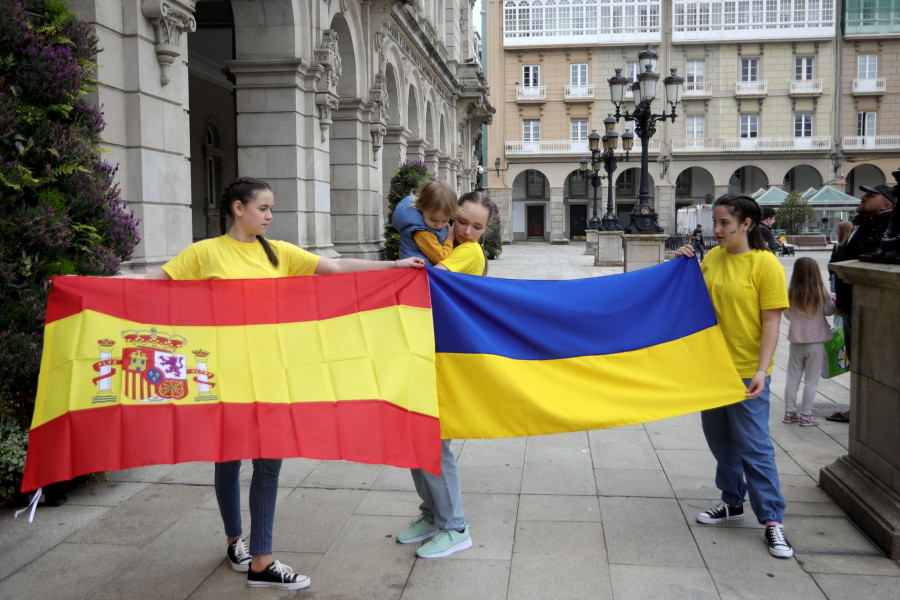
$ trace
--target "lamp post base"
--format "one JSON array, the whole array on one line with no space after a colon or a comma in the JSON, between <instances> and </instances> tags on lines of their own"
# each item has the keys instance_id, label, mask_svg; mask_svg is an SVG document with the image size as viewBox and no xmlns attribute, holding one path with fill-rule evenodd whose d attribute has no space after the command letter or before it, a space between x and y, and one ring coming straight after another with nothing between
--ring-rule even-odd
<instances>
[{"instance_id":1,"label":"lamp post base","mask_svg":"<svg viewBox=\"0 0 900 600\"><path fill-rule=\"evenodd\" d=\"M626 229L626 233L623 237L624 243L624 271L629 272L660 264L665 261L665 243L668 237L664 234L628 234Z\"/></svg>"},{"instance_id":2,"label":"lamp post base","mask_svg":"<svg viewBox=\"0 0 900 600\"><path fill-rule=\"evenodd\" d=\"M654 208L650 205L638 204L631 214L631 223L624 231L628 234L659 234L663 233L663 229L658 225L658 215Z\"/></svg>"}]
</instances>

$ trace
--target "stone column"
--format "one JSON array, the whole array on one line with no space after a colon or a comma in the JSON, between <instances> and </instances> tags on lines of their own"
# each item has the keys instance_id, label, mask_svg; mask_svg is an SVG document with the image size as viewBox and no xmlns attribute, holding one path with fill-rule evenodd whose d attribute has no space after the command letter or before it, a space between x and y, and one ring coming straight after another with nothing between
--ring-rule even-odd
<instances>
[{"instance_id":1,"label":"stone column","mask_svg":"<svg viewBox=\"0 0 900 600\"><path fill-rule=\"evenodd\" d=\"M338 99L325 98L318 106L314 100L316 93L315 81L320 76L316 67L299 58L278 59L241 59L228 62L227 66L235 78L237 116L238 172L266 180L273 188L276 198L275 211L277 215L268 234L272 238L290 242L325 256L337 256L331 240L331 198L328 143L333 124L332 117Z\"/></svg>"},{"instance_id":2,"label":"stone column","mask_svg":"<svg viewBox=\"0 0 900 600\"><path fill-rule=\"evenodd\" d=\"M729 193L730 188L728 184L722 185L714 185L714 189L713 196L711 203L721 196Z\"/></svg>"},{"instance_id":3,"label":"stone column","mask_svg":"<svg viewBox=\"0 0 900 600\"><path fill-rule=\"evenodd\" d=\"M503 243L513 243L512 226L512 211L511 188L487 188L487 192L492 201L497 205L501 223L501 234L503 239Z\"/></svg>"},{"instance_id":4,"label":"stone column","mask_svg":"<svg viewBox=\"0 0 900 600\"><path fill-rule=\"evenodd\" d=\"M552 244L568 244L569 240L565 237L564 232L565 207L564 200L564 190L561 186L557 188L550 188L550 240Z\"/></svg>"},{"instance_id":5,"label":"stone column","mask_svg":"<svg viewBox=\"0 0 900 600\"><path fill-rule=\"evenodd\" d=\"M425 154L427 146L427 142L421 138L408 139L406 154L408 160L413 161L411 160L425 161ZM431 170L431 166L429 164L429 170Z\"/></svg>"},{"instance_id":6,"label":"stone column","mask_svg":"<svg viewBox=\"0 0 900 600\"><path fill-rule=\"evenodd\" d=\"M624 264L623 231L598 231L594 257L594 266L615 267L622 267Z\"/></svg>"},{"instance_id":7,"label":"stone column","mask_svg":"<svg viewBox=\"0 0 900 600\"><path fill-rule=\"evenodd\" d=\"M665 241L669 237L665 234L623 234L624 246L624 272L630 272L662 263L665 259Z\"/></svg>"},{"instance_id":8,"label":"stone column","mask_svg":"<svg viewBox=\"0 0 900 600\"><path fill-rule=\"evenodd\" d=\"M598 230L587 229L585 230L586 238L586 247L584 255L595 255L597 250L598 238Z\"/></svg>"},{"instance_id":9,"label":"stone column","mask_svg":"<svg viewBox=\"0 0 900 600\"><path fill-rule=\"evenodd\" d=\"M129 264L123 266L123 271L146 272L162 265L192 242L192 228L187 52L188 34L196 28L194 13L196 0L146 1L99 2L84 0L70 0L71 9L94 25L104 51L97 59L102 66L97 73L100 84L96 93L89 96L87 100L103 111L107 125L102 137L103 147L109 151L102 160L119 167L116 177L122 197L140 220L139 229L140 241Z\"/></svg>"},{"instance_id":10,"label":"stone column","mask_svg":"<svg viewBox=\"0 0 900 600\"><path fill-rule=\"evenodd\" d=\"M668 184L658 184L655 186L656 202L656 209L658 213L658 222L665 233L674 234L676 229L675 198L675 189L674 185Z\"/></svg>"},{"instance_id":11,"label":"stone column","mask_svg":"<svg viewBox=\"0 0 900 600\"><path fill-rule=\"evenodd\" d=\"M382 167L383 213L386 219L388 216L388 196L390 188L390 182L400 165L406 161L407 141L411 132L402 126L388 126L383 141L383 147L381 151L382 161Z\"/></svg>"},{"instance_id":12,"label":"stone column","mask_svg":"<svg viewBox=\"0 0 900 600\"><path fill-rule=\"evenodd\" d=\"M900 445L897 441L900 428L900 295L900 265L888 265L848 261L831 266L843 280L853 284L852 335L850 352L851 364L851 416L849 426L849 453L820 470L820 485L866 534L893 560L900 559Z\"/></svg>"}]
</instances>

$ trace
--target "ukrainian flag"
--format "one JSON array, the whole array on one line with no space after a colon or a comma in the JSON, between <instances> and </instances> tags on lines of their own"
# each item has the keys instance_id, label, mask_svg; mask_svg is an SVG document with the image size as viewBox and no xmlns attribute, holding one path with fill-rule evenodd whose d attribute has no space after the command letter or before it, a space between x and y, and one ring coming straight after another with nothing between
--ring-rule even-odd
<instances>
[{"instance_id":1,"label":"ukrainian flag","mask_svg":"<svg viewBox=\"0 0 900 600\"><path fill-rule=\"evenodd\" d=\"M729 356L697 260L680 258L646 269L619 275L580 280L558 281L512 280L470 276L435 269L429 270L435 337L435 362L442 438L487 438L535 435L605 428L652 421L742 401L746 390Z\"/></svg>"}]
</instances>

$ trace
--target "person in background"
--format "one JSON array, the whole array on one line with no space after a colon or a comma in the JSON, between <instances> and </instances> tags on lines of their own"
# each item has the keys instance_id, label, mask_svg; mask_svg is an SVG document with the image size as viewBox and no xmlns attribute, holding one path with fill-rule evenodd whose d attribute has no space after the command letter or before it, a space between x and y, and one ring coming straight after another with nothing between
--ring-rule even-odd
<instances>
[{"instance_id":1,"label":"person in background","mask_svg":"<svg viewBox=\"0 0 900 600\"><path fill-rule=\"evenodd\" d=\"M693 244L694 248L699 260L702 262L704 256L706 252L703 237L703 231L702 224L698 223L692 235L694 239Z\"/></svg>"},{"instance_id":2,"label":"person in background","mask_svg":"<svg viewBox=\"0 0 900 600\"><path fill-rule=\"evenodd\" d=\"M833 262L839 247L845 243L849 237L853 229L853 224L849 221L841 221L837 227L837 240L832 249L831 257L829 263ZM829 277L830 281L830 291L835 294L835 287L836 273L831 272Z\"/></svg>"},{"instance_id":3,"label":"person in background","mask_svg":"<svg viewBox=\"0 0 900 600\"><path fill-rule=\"evenodd\" d=\"M454 245L453 233L449 225L457 210L457 198L455 193L447 184L431 181L421 185L415 196L408 196L399 202L391 218L393 227L400 233L400 258L417 256L426 260L426 265L431 266L440 262L452 252Z\"/></svg>"},{"instance_id":4,"label":"person in background","mask_svg":"<svg viewBox=\"0 0 900 600\"><path fill-rule=\"evenodd\" d=\"M857 213L853 220L854 228L845 242L837 246L828 264L858 259L861 254L872 252L879 247L882 236L890 224L893 206L896 201L891 187L884 183L872 186L859 186L859 190L865 192L856 208ZM835 274L836 305L842 320L846 353L852 362L851 346L852 328L852 302L853 286ZM849 422L849 411L838 411L826 417L828 421Z\"/></svg>"},{"instance_id":5,"label":"person in background","mask_svg":"<svg viewBox=\"0 0 900 600\"><path fill-rule=\"evenodd\" d=\"M761 207L761 217L760 232L769 250L777 254L780 249L780 245L775 239L774 235L771 229L774 223L776 214L775 210L769 206Z\"/></svg>"},{"instance_id":6,"label":"person in background","mask_svg":"<svg viewBox=\"0 0 900 600\"><path fill-rule=\"evenodd\" d=\"M799 423L801 427L819 425L811 413L825 354L824 343L832 338L831 329L825 317L835 313L835 306L825 287L816 261L809 257L800 257L794 265L789 288L790 308L784 313L790 324L788 333L789 347L789 356L785 389L785 412L782 423ZM802 377L804 384L802 399L798 415L796 399Z\"/></svg>"}]
</instances>

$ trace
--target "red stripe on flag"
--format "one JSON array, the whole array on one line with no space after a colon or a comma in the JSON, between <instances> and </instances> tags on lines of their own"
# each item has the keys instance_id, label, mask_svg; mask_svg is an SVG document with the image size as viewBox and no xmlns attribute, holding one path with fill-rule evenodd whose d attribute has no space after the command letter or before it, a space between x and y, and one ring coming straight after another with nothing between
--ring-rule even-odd
<instances>
[{"instance_id":1,"label":"red stripe on flag","mask_svg":"<svg viewBox=\"0 0 900 600\"><path fill-rule=\"evenodd\" d=\"M224 326L288 323L320 320L398 305L431 308L427 274L424 269L402 269L319 276L239 280L195 280L167 281L82 277L53 277L45 321L49 323L86 310L90 310L131 321L163 325Z\"/></svg>"},{"instance_id":2,"label":"red stripe on flag","mask_svg":"<svg viewBox=\"0 0 900 600\"><path fill-rule=\"evenodd\" d=\"M23 494L53 482L69 480L83 474L158 464L171 464L194 461L222 461L242 459L299 457L328 460L343 460L408 468L422 468L433 473L440 473L441 447L439 422L436 418L408 411L386 402L373 400L330 403L215 403L185 406L170 404L152 406L116 405L73 411L31 430L22 488Z\"/></svg>"}]
</instances>

